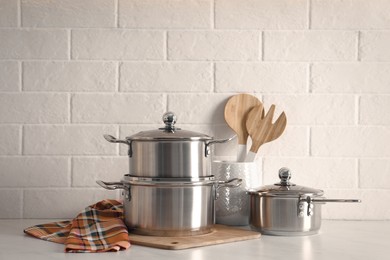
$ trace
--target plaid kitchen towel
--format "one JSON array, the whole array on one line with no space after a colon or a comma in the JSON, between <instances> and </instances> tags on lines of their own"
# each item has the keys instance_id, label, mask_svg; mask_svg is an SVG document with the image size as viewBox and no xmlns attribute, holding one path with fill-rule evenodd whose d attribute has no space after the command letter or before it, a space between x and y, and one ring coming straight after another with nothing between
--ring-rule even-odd
<instances>
[{"instance_id":1,"label":"plaid kitchen towel","mask_svg":"<svg viewBox=\"0 0 390 260\"><path fill-rule=\"evenodd\" d=\"M33 226L25 229L25 233L44 240L65 244L65 252L101 252L125 250L130 247L128 232L127 228L123 221L123 205L119 201L113 200L103 200L93 205L89 206L74 219L70 221L65 221L55 222Z\"/></svg>"}]
</instances>

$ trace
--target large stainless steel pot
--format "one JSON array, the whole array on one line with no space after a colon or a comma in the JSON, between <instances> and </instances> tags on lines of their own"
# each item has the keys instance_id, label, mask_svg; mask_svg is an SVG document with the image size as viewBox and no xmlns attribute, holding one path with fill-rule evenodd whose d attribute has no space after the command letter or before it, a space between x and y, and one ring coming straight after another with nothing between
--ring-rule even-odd
<instances>
[{"instance_id":1,"label":"large stainless steel pot","mask_svg":"<svg viewBox=\"0 0 390 260\"><path fill-rule=\"evenodd\" d=\"M178 178L194 178L211 176L211 145L218 143L223 143L229 141L235 137L219 140L213 140L213 138L207 135L195 132L183 130L179 128L175 127L176 117L172 112L168 112L163 115L165 127L155 130L143 131L131 136L125 138L125 140L119 140L112 136L108 135L104 135L106 140L113 143L123 143L129 146L128 152L129 158L129 174L141 177Z\"/></svg>"},{"instance_id":2,"label":"large stainless steel pot","mask_svg":"<svg viewBox=\"0 0 390 260\"><path fill-rule=\"evenodd\" d=\"M188 178L173 179L143 178L125 175L121 182L110 182L96 181L99 185L109 190L118 189L124 189L124 209L125 223L131 232L143 235L162 236L190 236L204 234L211 232L215 221L215 210L214 201L218 195L218 189L221 187L236 187L241 184L241 180L236 178L228 181L215 181L214 177Z\"/></svg>"},{"instance_id":3,"label":"large stainless steel pot","mask_svg":"<svg viewBox=\"0 0 390 260\"><path fill-rule=\"evenodd\" d=\"M288 168L283 168L279 170L280 183L269 185L248 191L250 198L250 224L252 229L259 231L264 234L290 236L309 235L318 233L321 226L321 206L327 202L360 202L360 200L354 199L327 199L322 197L324 192L322 190L296 185L290 182L291 174Z\"/></svg>"}]
</instances>

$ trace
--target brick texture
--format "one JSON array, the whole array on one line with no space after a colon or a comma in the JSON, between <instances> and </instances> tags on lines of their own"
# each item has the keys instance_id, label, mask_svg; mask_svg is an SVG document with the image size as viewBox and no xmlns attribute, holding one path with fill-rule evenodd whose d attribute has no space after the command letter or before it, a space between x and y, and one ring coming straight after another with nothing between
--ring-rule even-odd
<instances>
[{"instance_id":1,"label":"brick texture","mask_svg":"<svg viewBox=\"0 0 390 260\"><path fill-rule=\"evenodd\" d=\"M115 145L107 146L103 136L104 134L116 132L116 128L110 125L106 126L97 126L61 125L31 125L24 128L24 154L31 155L112 155L116 154Z\"/></svg>"},{"instance_id":2,"label":"brick texture","mask_svg":"<svg viewBox=\"0 0 390 260\"><path fill-rule=\"evenodd\" d=\"M158 122L164 111L163 103L163 99L160 94L147 95L145 94L76 94L72 100L72 121L77 122L100 123L98 122L111 123L141 123ZM138 109L144 113L133 114L131 111L138 110Z\"/></svg>"},{"instance_id":3,"label":"brick texture","mask_svg":"<svg viewBox=\"0 0 390 260\"><path fill-rule=\"evenodd\" d=\"M390 147L384 144L384 140L389 140L390 136L390 130L386 127L374 127L369 126L365 127L312 127L311 151L314 156L328 156L332 157L336 156L343 157L373 157L390 156ZM324 140L326 140L326 145L324 145Z\"/></svg>"},{"instance_id":4,"label":"brick texture","mask_svg":"<svg viewBox=\"0 0 390 260\"><path fill-rule=\"evenodd\" d=\"M69 103L67 94L54 94L18 93L6 94L0 94L0 122L3 123L64 123L68 121L69 113Z\"/></svg>"},{"instance_id":5,"label":"brick texture","mask_svg":"<svg viewBox=\"0 0 390 260\"><path fill-rule=\"evenodd\" d=\"M313 157L309 158L299 157L288 157L280 158L264 157L264 174L263 172L264 179L263 183L275 183L279 180L278 171L281 167L286 167L290 169L292 175L291 182L304 186L310 183L310 186L318 189L330 188L337 189L356 189L358 186L358 175L356 174L357 166L355 159L347 158L317 158Z\"/></svg>"},{"instance_id":6,"label":"brick texture","mask_svg":"<svg viewBox=\"0 0 390 260\"><path fill-rule=\"evenodd\" d=\"M91 60L155 60L162 59L164 55L164 36L163 32L153 31L114 30L90 29L83 30L76 30L72 31L72 58L76 59Z\"/></svg>"},{"instance_id":7,"label":"brick texture","mask_svg":"<svg viewBox=\"0 0 390 260\"><path fill-rule=\"evenodd\" d=\"M266 63L261 62L257 63L216 63L216 92L249 92L253 91L261 93L267 92L276 93L299 93L306 92L307 86L308 67L304 64L298 63ZM279 76L283 74L283 78Z\"/></svg>"},{"instance_id":8,"label":"brick texture","mask_svg":"<svg viewBox=\"0 0 390 260\"><path fill-rule=\"evenodd\" d=\"M390 96L376 95L367 95L360 98L360 115L359 119L361 124L370 125L372 124L377 125L390 125L390 116L388 112L390 108Z\"/></svg>"},{"instance_id":9,"label":"brick texture","mask_svg":"<svg viewBox=\"0 0 390 260\"><path fill-rule=\"evenodd\" d=\"M178 1L162 0L148 0L144 1L132 0L119 0L119 23L120 27L133 28L202 28L211 28L212 18L212 0L182 0Z\"/></svg>"},{"instance_id":10,"label":"brick texture","mask_svg":"<svg viewBox=\"0 0 390 260\"><path fill-rule=\"evenodd\" d=\"M58 1L52 0L47 1L31 0L21 0L21 8L23 9L22 16L22 25L28 27L115 27L115 0L83 0L85 1L69 0Z\"/></svg>"},{"instance_id":11,"label":"brick texture","mask_svg":"<svg viewBox=\"0 0 390 260\"><path fill-rule=\"evenodd\" d=\"M73 62L44 61L40 62L25 62L23 65L23 90L30 91L70 92L73 91L80 92L93 92L111 92L116 90L117 65L112 62Z\"/></svg>"},{"instance_id":12,"label":"brick texture","mask_svg":"<svg viewBox=\"0 0 390 260\"><path fill-rule=\"evenodd\" d=\"M0 59L68 59L68 36L66 31L62 29L43 30L37 29L0 29L1 40L0 43Z\"/></svg>"},{"instance_id":13,"label":"brick texture","mask_svg":"<svg viewBox=\"0 0 390 260\"><path fill-rule=\"evenodd\" d=\"M197 63L193 62L154 62L150 63L140 62L124 62L120 68L120 90L126 92L207 92L211 92L213 81L212 64L205 62L201 62Z\"/></svg>"},{"instance_id":14,"label":"brick texture","mask_svg":"<svg viewBox=\"0 0 390 260\"><path fill-rule=\"evenodd\" d=\"M73 188L55 189L49 188L41 191L33 189L29 189L25 190L23 199L24 199L23 217L28 218L67 218L71 219L78 215L86 206L91 205L103 199L118 199L118 191L109 191L102 188ZM57 202L61 201L61 203Z\"/></svg>"},{"instance_id":15,"label":"brick texture","mask_svg":"<svg viewBox=\"0 0 390 260\"><path fill-rule=\"evenodd\" d=\"M390 20L388 16L388 1L384 0L364 1L366 0L329 0L325 1L321 0L311 1L312 12L311 17L311 28L316 29L390 29Z\"/></svg>"},{"instance_id":16,"label":"brick texture","mask_svg":"<svg viewBox=\"0 0 390 260\"><path fill-rule=\"evenodd\" d=\"M355 62L351 63L322 63L314 64L311 68L311 87L313 92L330 93L386 93L390 93L390 89L388 86L390 82L390 63L368 63Z\"/></svg>"},{"instance_id":17,"label":"brick texture","mask_svg":"<svg viewBox=\"0 0 390 260\"><path fill-rule=\"evenodd\" d=\"M259 32L243 31L173 31L168 33L168 59L173 60L257 60L259 56Z\"/></svg>"},{"instance_id":18,"label":"brick texture","mask_svg":"<svg viewBox=\"0 0 390 260\"><path fill-rule=\"evenodd\" d=\"M362 61L390 61L390 50L388 49L388 45L390 41L390 31L364 31L361 33L360 50L360 56Z\"/></svg>"},{"instance_id":19,"label":"brick texture","mask_svg":"<svg viewBox=\"0 0 390 260\"><path fill-rule=\"evenodd\" d=\"M307 17L306 13L308 8L307 1L303 0L294 1L294 5L288 0L276 0L272 1L262 0L251 0L243 1L239 4L233 0L216 0L216 28L243 29L263 29L267 30L278 29L305 29L307 25Z\"/></svg>"},{"instance_id":20,"label":"brick texture","mask_svg":"<svg viewBox=\"0 0 390 260\"><path fill-rule=\"evenodd\" d=\"M3 172L2 176L3 180L0 185L0 187L22 187L26 188L31 187L63 187L70 186L69 180L70 180L70 165L67 158L55 157L7 157L3 158L0 158L0 167ZM53 169L57 169L54 172Z\"/></svg>"},{"instance_id":21,"label":"brick texture","mask_svg":"<svg viewBox=\"0 0 390 260\"><path fill-rule=\"evenodd\" d=\"M390 189L390 176L388 173L390 169L390 161L387 159L365 158L359 159L359 167L360 187L370 189ZM373 173L375 173L375 178L372 177Z\"/></svg>"},{"instance_id":22,"label":"brick texture","mask_svg":"<svg viewBox=\"0 0 390 260\"><path fill-rule=\"evenodd\" d=\"M14 61L0 61L0 92L16 91L20 91L19 76L20 72L18 63Z\"/></svg>"},{"instance_id":23,"label":"brick texture","mask_svg":"<svg viewBox=\"0 0 390 260\"><path fill-rule=\"evenodd\" d=\"M21 139L22 141L21 134L21 126L15 125L9 125L3 124L5 125L0 125L0 155L16 155L21 153Z\"/></svg>"},{"instance_id":24,"label":"brick texture","mask_svg":"<svg viewBox=\"0 0 390 260\"><path fill-rule=\"evenodd\" d=\"M348 95L284 95L286 96L278 95L265 95L263 99L264 103L268 105L267 109L271 104L275 104L276 107L275 118L283 111L286 113L289 125L349 125L354 124L354 117L355 113L354 109L355 105L355 101L354 96Z\"/></svg>"},{"instance_id":25,"label":"brick texture","mask_svg":"<svg viewBox=\"0 0 390 260\"><path fill-rule=\"evenodd\" d=\"M18 1L0 0L0 7L1 5L0 12L0 27L12 27L17 26L18 20L17 22L18 5Z\"/></svg>"},{"instance_id":26,"label":"brick texture","mask_svg":"<svg viewBox=\"0 0 390 260\"><path fill-rule=\"evenodd\" d=\"M357 33L352 31L273 31L264 33L264 60L275 61L349 61L356 60L357 37Z\"/></svg>"},{"instance_id":27,"label":"brick texture","mask_svg":"<svg viewBox=\"0 0 390 260\"><path fill-rule=\"evenodd\" d=\"M0 212L0 218L22 218L23 216L23 191L20 189L0 189L0 202L3 208Z\"/></svg>"},{"instance_id":28,"label":"brick texture","mask_svg":"<svg viewBox=\"0 0 390 260\"><path fill-rule=\"evenodd\" d=\"M94 158L77 157L73 158L72 165L73 165L72 174L72 187L97 187L96 180L111 181L117 181L121 179L124 174L128 173L129 165L129 161L128 156L122 156L120 157L92 157ZM115 145L107 143L107 146Z\"/></svg>"}]
</instances>

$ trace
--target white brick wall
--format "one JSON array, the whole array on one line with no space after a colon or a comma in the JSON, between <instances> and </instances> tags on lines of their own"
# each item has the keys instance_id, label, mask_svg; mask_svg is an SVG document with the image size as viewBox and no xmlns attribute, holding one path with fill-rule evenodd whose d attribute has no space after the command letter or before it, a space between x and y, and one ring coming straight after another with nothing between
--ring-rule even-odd
<instances>
[{"instance_id":1,"label":"white brick wall","mask_svg":"<svg viewBox=\"0 0 390 260\"><path fill-rule=\"evenodd\" d=\"M116 90L117 74L117 64L113 62L91 62L47 61L27 61L23 63L23 90L26 91L73 92L113 92Z\"/></svg>"},{"instance_id":2,"label":"white brick wall","mask_svg":"<svg viewBox=\"0 0 390 260\"><path fill-rule=\"evenodd\" d=\"M19 59L21 60L26 59L68 59L69 39L67 31L63 29L44 29L8 28L0 29L1 40L0 43L0 59Z\"/></svg>"},{"instance_id":3,"label":"white brick wall","mask_svg":"<svg viewBox=\"0 0 390 260\"><path fill-rule=\"evenodd\" d=\"M390 198L390 17L390 2L386 0L273 0L92 0L78 1L0 0L0 218L70 218L87 205L103 198L117 198L120 193L106 191L96 185L94 180L118 181L128 170L127 147L108 143L102 138L103 134L125 137L143 130L155 129L160 126L163 111L172 110L178 115L178 125L185 129L202 132L221 139L233 135L223 120L224 104L229 97L239 92L250 93L260 98L267 108L274 102L278 112L285 110L288 120L286 131L277 141L266 144L260 149L258 159L265 184L277 182L277 169L283 166L291 167L294 183L324 189L328 198L362 198L361 205L329 204L324 207L324 219L390 219L390 212L383 202ZM215 146L215 158L235 156L235 143Z\"/></svg>"},{"instance_id":4,"label":"white brick wall","mask_svg":"<svg viewBox=\"0 0 390 260\"><path fill-rule=\"evenodd\" d=\"M212 90L213 78L212 63L202 62L167 62L125 62L121 64L120 71L120 91L127 92L209 92Z\"/></svg>"},{"instance_id":5,"label":"white brick wall","mask_svg":"<svg viewBox=\"0 0 390 260\"><path fill-rule=\"evenodd\" d=\"M168 60L258 60L260 49L260 32L252 31L236 31L214 30L210 30L206 31L172 31L168 32Z\"/></svg>"},{"instance_id":6,"label":"white brick wall","mask_svg":"<svg viewBox=\"0 0 390 260\"><path fill-rule=\"evenodd\" d=\"M264 60L269 61L349 61L356 60L357 52L358 33L354 31L322 31L314 30L310 31L307 30L303 31L266 31L263 36L264 42Z\"/></svg>"},{"instance_id":7,"label":"white brick wall","mask_svg":"<svg viewBox=\"0 0 390 260\"><path fill-rule=\"evenodd\" d=\"M159 60L163 59L164 55L165 40L163 31L148 31L144 30L140 31L136 30L120 29L80 29L78 30L72 30L71 39L72 51L71 49L72 59L79 60Z\"/></svg>"},{"instance_id":8,"label":"white brick wall","mask_svg":"<svg viewBox=\"0 0 390 260\"><path fill-rule=\"evenodd\" d=\"M43 2L40 0L21 0L22 7L22 11L21 15L22 19L22 26L29 27L62 27L66 28L73 27L71 28L84 27L115 27L115 15L116 17L115 8L115 0L85 0L81 1L67 0L58 1L54 0L50 0Z\"/></svg>"},{"instance_id":9,"label":"white brick wall","mask_svg":"<svg viewBox=\"0 0 390 260\"><path fill-rule=\"evenodd\" d=\"M119 27L132 28L145 28L149 29L154 28L171 28L196 29L205 28L210 29L212 12L211 11L213 0L192 0L182 1L160 0L147 0L143 1L131 0L119 0Z\"/></svg>"}]
</instances>

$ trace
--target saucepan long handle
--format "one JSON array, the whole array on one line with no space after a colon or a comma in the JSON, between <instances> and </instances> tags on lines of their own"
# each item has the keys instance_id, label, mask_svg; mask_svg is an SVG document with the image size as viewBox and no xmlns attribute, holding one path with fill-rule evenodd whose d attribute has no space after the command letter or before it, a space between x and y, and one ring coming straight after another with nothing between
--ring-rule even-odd
<instances>
[{"instance_id":1,"label":"saucepan long handle","mask_svg":"<svg viewBox=\"0 0 390 260\"><path fill-rule=\"evenodd\" d=\"M311 197L310 202L317 203L321 203L334 202L351 203L359 203L362 201L359 199L335 199L319 198L312 198Z\"/></svg>"}]
</instances>

